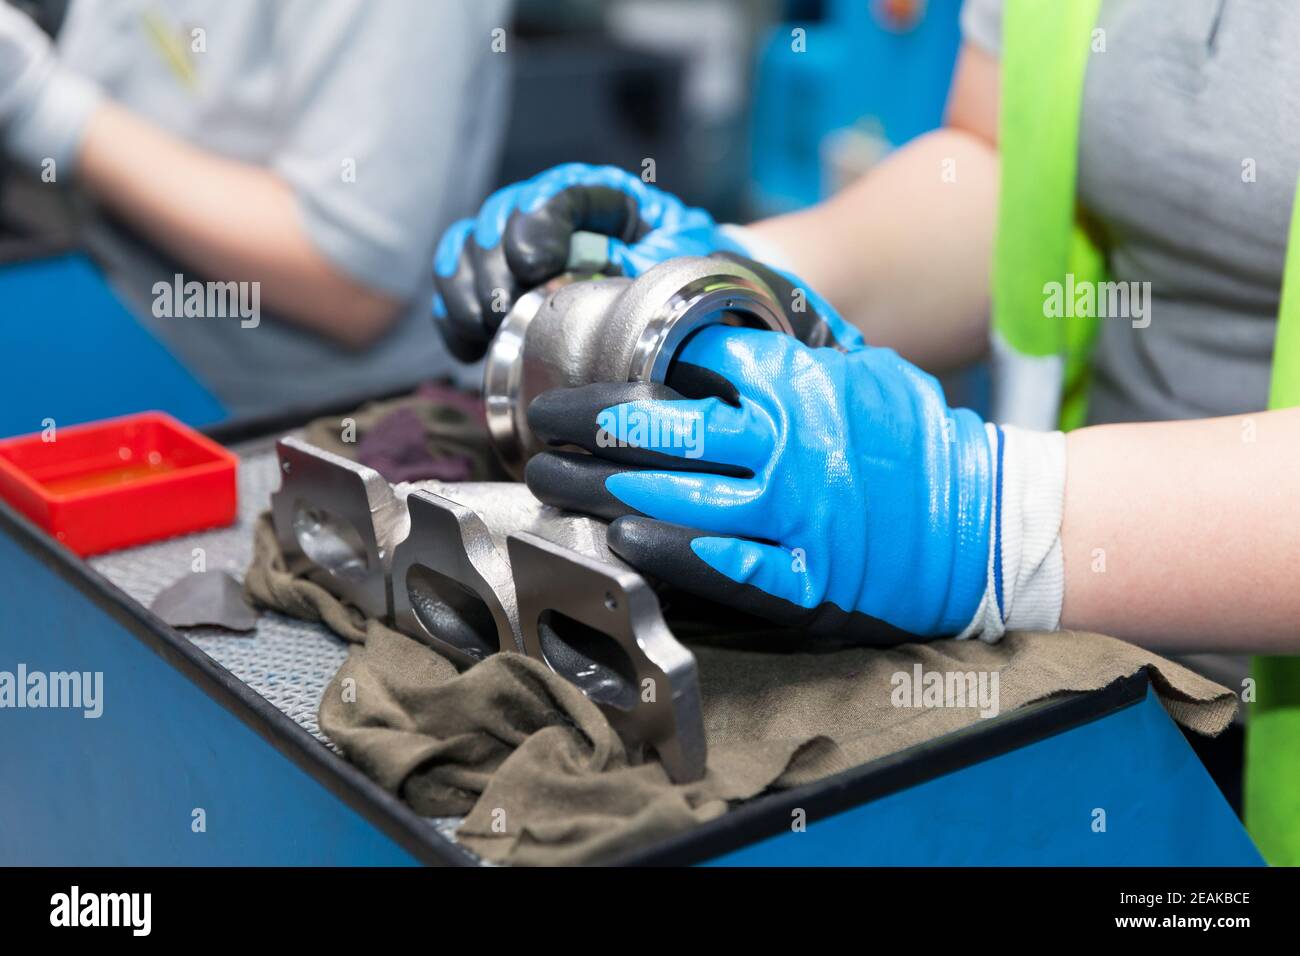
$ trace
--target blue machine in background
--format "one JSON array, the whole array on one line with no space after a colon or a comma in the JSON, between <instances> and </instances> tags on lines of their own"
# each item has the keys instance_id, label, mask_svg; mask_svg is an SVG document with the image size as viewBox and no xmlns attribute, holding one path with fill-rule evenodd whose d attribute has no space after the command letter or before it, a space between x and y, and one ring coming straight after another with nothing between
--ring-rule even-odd
<instances>
[{"instance_id":1,"label":"blue machine in background","mask_svg":"<svg viewBox=\"0 0 1300 956\"><path fill-rule=\"evenodd\" d=\"M789 20L774 28L758 52L752 143L752 202L758 215L770 215L809 205L830 194L834 185L827 153L837 134L854 129L864 138L876 137L883 152L940 125L959 40L959 0L821 0L786 3Z\"/></svg>"},{"instance_id":2,"label":"blue machine in background","mask_svg":"<svg viewBox=\"0 0 1300 956\"><path fill-rule=\"evenodd\" d=\"M69 253L0 266L0 354L6 359L5 376L0 388L0 437L41 431L47 418L62 426L147 410L160 409L197 428L224 420L228 415L218 399L134 317L109 286L100 272L83 254Z\"/></svg>"}]
</instances>

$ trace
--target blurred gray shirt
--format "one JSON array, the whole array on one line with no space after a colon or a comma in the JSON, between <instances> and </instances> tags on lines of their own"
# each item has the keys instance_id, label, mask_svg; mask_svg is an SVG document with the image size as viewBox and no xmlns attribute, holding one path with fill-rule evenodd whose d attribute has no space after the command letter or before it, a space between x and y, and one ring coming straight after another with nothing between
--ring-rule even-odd
<instances>
[{"instance_id":1,"label":"blurred gray shirt","mask_svg":"<svg viewBox=\"0 0 1300 956\"><path fill-rule=\"evenodd\" d=\"M1105 30L1106 50L1090 57L1085 81L1080 129L1078 194L1082 203L1103 224L1114 279L1151 283L1150 326L1141 329L1122 319L1103 319L1095 360L1095 384L1088 403L1090 423L1184 419L1258 411L1266 407L1287 238L1300 162L1300 4L1293 0L1103 0L1098 26ZM1000 49L1001 0L966 0L962 24L968 41L996 54Z\"/></svg>"},{"instance_id":2,"label":"blurred gray shirt","mask_svg":"<svg viewBox=\"0 0 1300 956\"><path fill-rule=\"evenodd\" d=\"M107 220L90 227L86 243L138 315L237 416L377 394L455 369L430 322L433 247L444 226L476 209L490 184L505 108L505 56L492 52L493 30L508 27L509 0L74 0L57 44L67 66L97 80L117 102L196 145L224 156L270 168L296 192L302 223L312 243L335 267L359 282L409 303L409 308L376 345L364 352L352 352L311 331L265 313L255 328L235 318L155 316L153 286L180 273L190 281L256 278L207 276L175 263Z\"/></svg>"}]
</instances>

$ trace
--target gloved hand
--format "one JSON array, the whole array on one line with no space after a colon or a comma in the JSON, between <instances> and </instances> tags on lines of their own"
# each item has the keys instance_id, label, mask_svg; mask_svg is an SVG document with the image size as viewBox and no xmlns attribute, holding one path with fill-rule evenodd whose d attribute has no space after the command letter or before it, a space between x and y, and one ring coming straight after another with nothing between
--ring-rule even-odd
<instances>
[{"instance_id":1,"label":"gloved hand","mask_svg":"<svg viewBox=\"0 0 1300 956\"><path fill-rule=\"evenodd\" d=\"M573 233L583 231L609 236L606 273L635 277L662 261L678 256L723 253L753 257L747 246L755 243L740 227L718 225L706 211L685 206L679 199L620 169L574 163L555 167L525 182L502 188L485 202L476 218L457 221L443 236L436 251L434 319L453 355L466 362L482 357L490 339L519 296L567 270ZM808 320L824 313L794 279L764 266L759 268L795 315L795 327L819 338L811 344L828 344L832 334ZM853 337L846 325L840 331Z\"/></svg>"},{"instance_id":2,"label":"gloved hand","mask_svg":"<svg viewBox=\"0 0 1300 956\"><path fill-rule=\"evenodd\" d=\"M1063 576L1059 532L1064 476L1063 437L987 427L973 411L949 409L938 382L887 349L813 349L778 333L714 326L689 340L670 374L669 384L600 384L545 393L531 404L528 422L550 445L575 444L589 453L547 452L529 462L525 480L540 500L613 520L608 541L615 552L647 574L701 596L783 623L880 644L915 636L976 635L995 641L1007 627L1055 627L1059 620Z\"/></svg>"},{"instance_id":3,"label":"gloved hand","mask_svg":"<svg viewBox=\"0 0 1300 956\"><path fill-rule=\"evenodd\" d=\"M26 15L0 0L0 147L13 158L30 167L39 168L46 159L53 159L55 177L69 173L86 123L103 95L94 83L69 71L60 64L48 36Z\"/></svg>"},{"instance_id":4,"label":"gloved hand","mask_svg":"<svg viewBox=\"0 0 1300 956\"><path fill-rule=\"evenodd\" d=\"M757 274L772 290L782 307L796 338L804 344L814 348L831 347L844 352L852 352L866 347L865 340L856 328L843 320L835 310L815 291L790 273L748 257L729 252L717 253L716 258L725 258L741 264Z\"/></svg>"}]
</instances>

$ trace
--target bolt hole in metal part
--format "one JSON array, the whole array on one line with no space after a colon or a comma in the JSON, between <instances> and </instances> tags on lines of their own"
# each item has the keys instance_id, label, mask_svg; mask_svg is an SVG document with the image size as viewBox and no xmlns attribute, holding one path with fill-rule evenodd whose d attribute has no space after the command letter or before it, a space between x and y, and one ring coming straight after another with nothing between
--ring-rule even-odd
<instances>
[{"instance_id":1,"label":"bolt hole in metal part","mask_svg":"<svg viewBox=\"0 0 1300 956\"><path fill-rule=\"evenodd\" d=\"M489 348L485 364L483 390L489 433L502 464L516 477L521 477L526 460L543 449L527 426L527 405L545 390L603 382L665 382L671 362L692 334L709 325L723 324L794 333L772 290L750 270L729 260L682 256L659 264L634 280L620 277L584 279L568 273L520 297L502 323Z\"/></svg>"}]
</instances>

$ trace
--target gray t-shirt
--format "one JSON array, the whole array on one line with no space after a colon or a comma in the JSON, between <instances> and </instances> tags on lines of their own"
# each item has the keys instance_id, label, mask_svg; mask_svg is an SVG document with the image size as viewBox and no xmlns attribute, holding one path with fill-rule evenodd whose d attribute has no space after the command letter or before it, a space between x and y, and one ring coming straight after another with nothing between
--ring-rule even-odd
<instances>
[{"instance_id":1,"label":"gray t-shirt","mask_svg":"<svg viewBox=\"0 0 1300 956\"><path fill-rule=\"evenodd\" d=\"M1103 0L1098 26L1105 31L1105 53L1093 53L1087 67L1080 128L1078 196L1104 228L1115 280L1151 282L1150 326L1142 329L1123 319L1104 319L1095 358L1096 381L1088 403L1091 423L1199 418L1265 409L1287 238L1300 163L1300 6L1291 0ZM962 17L966 40L996 54L1000 48L1001 0L967 0Z\"/></svg>"},{"instance_id":2,"label":"gray t-shirt","mask_svg":"<svg viewBox=\"0 0 1300 956\"><path fill-rule=\"evenodd\" d=\"M492 53L492 30L507 26L509 0L221 0L115 0L74 0L58 42L63 63L97 80L116 101L202 148L274 170L292 186L309 239L332 264L361 283L409 302L407 311L374 347L353 352L299 326L264 313L257 328L242 327L239 318L155 317L153 285L182 272L187 280L254 278L207 276L178 265L105 219L88 230L87 243L140 317L237 414L251 414L372 394L455 369L430 322L433 250L442 228L476 208L489 184L504 115L505 57Z\"/></svg>"}]
</instances>

